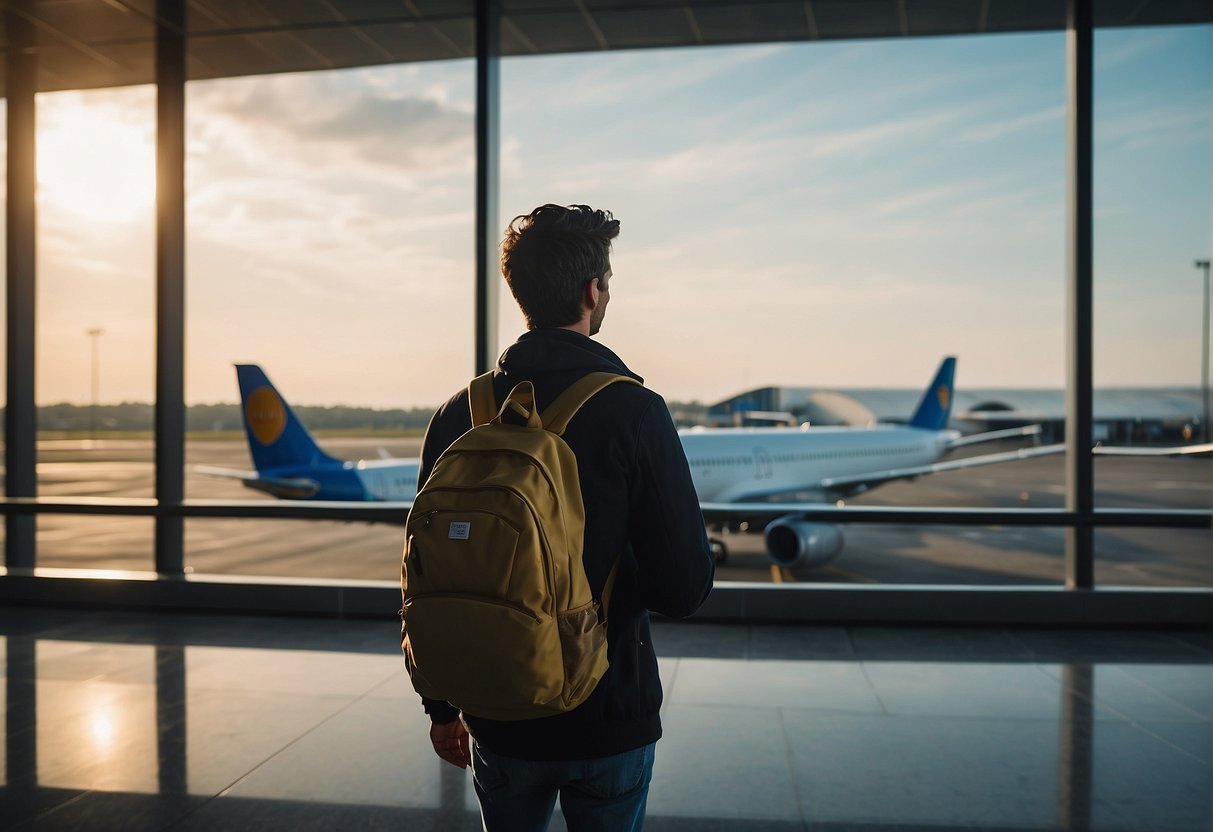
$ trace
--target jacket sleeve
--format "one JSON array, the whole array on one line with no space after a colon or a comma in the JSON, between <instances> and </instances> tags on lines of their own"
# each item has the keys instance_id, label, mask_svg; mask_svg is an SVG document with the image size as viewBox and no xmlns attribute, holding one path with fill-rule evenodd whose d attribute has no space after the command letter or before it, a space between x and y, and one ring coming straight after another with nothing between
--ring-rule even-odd
<instances>
[{"instance_id":1,"label":"jacket sleeve","mask_svg":"<svg viewBox=\"0 0 1213 832\"><path fill-rule=\"evenodd\" d=\"M637 563L639 584L645 606L652 611L674 618L686 618L700 607L711 590L714 576L714 564L699 503L679 436L668 410L661 397L655 397L640 419L630 493L631 540Z\"/></svg>"}]
</instances>

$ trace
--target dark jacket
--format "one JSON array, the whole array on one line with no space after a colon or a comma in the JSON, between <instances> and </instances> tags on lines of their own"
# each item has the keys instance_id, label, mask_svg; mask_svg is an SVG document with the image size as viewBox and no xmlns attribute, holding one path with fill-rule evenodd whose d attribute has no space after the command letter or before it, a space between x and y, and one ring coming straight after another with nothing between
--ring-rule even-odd
<instances>
[{"instance_id":1,"label":"dark jacket","mask_svg":"<svg viewBox=\"0 0 1213 832\"><path fill-rule=\"evenodd\" d=\"M662 694L656 657L650 638L649 610L678 619L690 615L703 603L712 586L714 566L685 455L667 407L659 395L638 385L615 384L598 393L572 418L563 437L577 458L579 479L586 511L584 565L595 596L599 595L615 556L621 557L608 614L608 670L584 704L562 715L522 721L500 721L464 716L475 739L496 754L528 759L573 759L609 756L654 742L662 735L659 716ZM574 381L591 371L608 371L636 377L611 350L583 335L559 328L529 331L501 355L493 382L498 405L517 382L528 379L534 383L540 412ZM419 483L423 485L439 455L472 425L466 387L440 408L430 422L422 449ZM458 715L448 703L424 700L433 721L445 724Z\"/></svg>"}]
</instances>

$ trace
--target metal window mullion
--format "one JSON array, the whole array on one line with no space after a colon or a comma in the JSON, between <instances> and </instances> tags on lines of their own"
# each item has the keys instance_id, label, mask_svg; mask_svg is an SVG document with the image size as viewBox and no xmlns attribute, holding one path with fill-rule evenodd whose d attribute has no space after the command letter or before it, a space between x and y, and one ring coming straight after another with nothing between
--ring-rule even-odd
<instances>
[{"instance_id":1,"label":"metal window mullion","mask_svg":"<svg viewBox=\"0 0 1213 832\"><path fill-rule=\"evenodd\" d=\"M1093 45L1092 0L1067 0L1067 253L1066 508L1075 514L1076 525L1066 531L1065 583L1068 589L1091 589L1094 585L1094 496L1092 443L1093 333L1092 189L1093 101Z\"/></svg>"},{"instance_id":2,"label":"metal window mullion","mask_svg":"<svg viewBox=\"0 0 1213 832\"><path fill-rule=\"evenodd\" d=\"M476 147L475 220L476 252L474 366L477 375L495 366L497 352L498 313L500 290L498 251L499 233L497 215L499 176L500 77L500 9L497 0L476 0Z\"/></svg>"},{"instance_id":3,"label":"metal window mullion","mask_svg":"<svg viewBox=\"0 0 1213 832\"><path fill-rule=\"evenodd\" d=\"M7 113L6 280L6 323L7 363L5 415L5 488L7 497L35 497L37 488L36 459L37 414L35 401L36 347L36 90L38 66L32 25L28 18L6 9L4 19L7 43L5 89ZM36 564L36 516L9 514L6 520L5 561L7 568L33 568Z\"/></svg>"},{"instance_id":4,"label":"metal window mullion","mask_svg":"<svg viewBox=\"0 0 1213 832\"><path fill-rule=\"evenodd\" d=\"M162 575L181 575L184 570L184 523L179 508L184 498L184 452L185 428L184 381L184 254L185 70L184 0L158 0L155 50L157 95L156 361L155 448L157 514L155 538L155 570Z\"/></svg>"}]
</instances>

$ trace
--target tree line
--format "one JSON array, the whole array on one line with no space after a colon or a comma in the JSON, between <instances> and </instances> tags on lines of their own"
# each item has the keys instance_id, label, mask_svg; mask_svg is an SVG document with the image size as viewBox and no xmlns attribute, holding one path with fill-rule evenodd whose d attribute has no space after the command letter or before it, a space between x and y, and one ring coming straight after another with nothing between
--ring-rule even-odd
<instances>
[{"instance_id":1,"label":"tree line","mask_svg":"<svg viewBox=\"0 0 1213 832\"><path fill-rule=\"evenodd\" d=\"M38 430L58 432L105 431L118 432L148 432L154 430L154 405L147 403L128 402L119 404L81 405L62 403L38 407ZM292 405L292 410L310 431L372 431L420 430L426 427L433 412L431 407L385 409L351 406L324 406ZM194 433L236 431L243 429L240 404L193 404L186 407L186 430ZM706 407L697 403L671 403L670 408L677 424L684 425L701 423Z\"/></svg>"}]
</instances>

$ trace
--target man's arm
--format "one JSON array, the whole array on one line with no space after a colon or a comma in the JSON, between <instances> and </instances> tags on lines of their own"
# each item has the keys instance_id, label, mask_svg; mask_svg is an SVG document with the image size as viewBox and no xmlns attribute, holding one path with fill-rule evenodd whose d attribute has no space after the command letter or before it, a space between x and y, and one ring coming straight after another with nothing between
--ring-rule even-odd
<instances>
[{"instance_id":1,"label":"man's arm","mask_svg":"<svg viewBox=\"0 0 1213 832\"><path fill-rule=\"evenodd\" d=\"M636 557L643 600L648 609L675 618L688 617L700 607L712 588L714 565L703 519L683 448L668 409L658 396L640 418L631 495L631 538Z\"/></svg>"},{"instance_id":2,"label":"man's arm","mask_svg":"<svg viewBox=\"0 0 1213 832\"><path fill-rule=\"evenodd\" d=\"M437 459L455 439L470 428L471 422L466 395L457 395L436 411L427 427L420 455L418 490L422 487L429 476ZM423 706L431 721L431 737L437 753L449 762L456 765L461 765L444 755L439 749L435 731L457 734L463 727L459 717L459 710L445 701L422 697ZM459 419L460 407L466 419ZM466 729L464 735L466 744Z\"/></svg>"}]
</instances>

